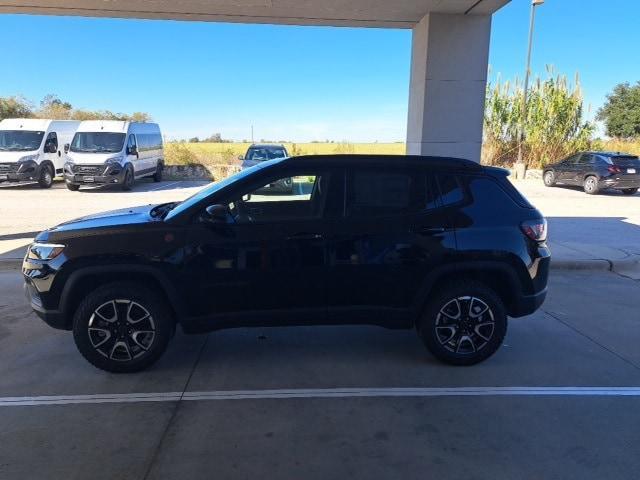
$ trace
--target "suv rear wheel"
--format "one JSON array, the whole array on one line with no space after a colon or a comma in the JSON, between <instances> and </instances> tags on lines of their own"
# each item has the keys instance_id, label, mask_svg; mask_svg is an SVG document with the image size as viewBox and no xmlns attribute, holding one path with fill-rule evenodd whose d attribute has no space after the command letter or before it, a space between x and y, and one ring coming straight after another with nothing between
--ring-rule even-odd
<instances>
[{"instance_id":1,"label":"suv rear wheel","mask_svg":"<svg viewBox=\"0 0 640 480\"><path fill-rule=\"evenodd\" d=\"M151 365L163 354L173 333L174 322L163 299L153 291L134 283L121 282L109 284L98 288L85 297L75 312L73 320L73 334L76 345L81 354L93 365L103 370L116 373L124 373L140 371Z\"/></svg>"},{"instance_id":2,"label":"suv rear wheel","mask_svg":"<svg viewBox=\"0 0 640 480\"><path fill-rule=\"evenodd\" d=\"M428 304L418 324L418 333L428 350L441 361L454 365L471 365L481 362L496 352L502 343L507 329L507 318L504 306L498 295L491 289L479 282L469 280L447 286L440 290Z\"/></svg>"},{"instance_id":3,"label":"suv rear wheel","mask_svg":"<svg viewBox=\"0 0 640 480\"><path fill-rule=\"evenodd\" d=\"M594 176L588 176L584 181L583 187L585 192L586 193L592 195L599 193L598 179Z\"/></svg>"}]
</instances>

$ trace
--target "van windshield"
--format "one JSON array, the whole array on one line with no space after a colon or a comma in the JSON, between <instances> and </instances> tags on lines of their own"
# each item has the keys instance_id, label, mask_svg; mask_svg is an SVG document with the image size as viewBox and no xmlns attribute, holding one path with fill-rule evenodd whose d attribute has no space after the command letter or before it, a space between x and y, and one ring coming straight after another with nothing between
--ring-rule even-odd
<instances>
[{"instance_id":1,"label":"van windshield","mask_svg":"<svg viewBox=\"0 0 640 480\"><path fill-rule=\"evenodd\" d=\"M45 132L43 131L26 131L20 130L16 131L10 130L2 130L0 133L0 151L31 151L39 149Z\"/></svg>"},{"instance_id":2,"label":"van windshield","mask_svg":"<svg viewBox=\"0 0 640 480\"><path fill-rule=\"evenodd\" d=\"M125 137L125 133L97 132L77 132L74 137L71 144L69 151L83 153L113 153L120 152L123 148Z\"/></svg>"}]
</instances>

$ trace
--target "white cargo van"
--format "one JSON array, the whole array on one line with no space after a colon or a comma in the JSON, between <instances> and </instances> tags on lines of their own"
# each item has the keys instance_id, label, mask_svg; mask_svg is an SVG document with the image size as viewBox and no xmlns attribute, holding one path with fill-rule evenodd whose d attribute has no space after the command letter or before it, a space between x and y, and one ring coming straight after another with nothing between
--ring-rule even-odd
<instances>
[{"instance_id":1,"label":"white cargo van","mask_svg":"<svg viewBox=\"0 0 640 480\"><path fill-rule=\"evenodd\" d=\"M62 175L65 162L65 155L64 146L69 144L80 123L79 121L67 121L44 119L5 119L0 122L0 182L7 182L36 181L42 188L49 188L52 184L55 176Z\"/></svg>"},{"instance_id":2,"label":"white cargo van","mask_svg":"<svg viewBox=\"0 0 640 480\"><path fill-rule=\"evenodd\" d=\"M119 185L123 190L130 190L135 180L144 177L152 177L156 181L161 181L164 164L163 142L160 129L157 124L122 121L91 120L82 122L78 128L71 143L64 168L65 181L68 189L75 191L82 185L109 184Z\"/></svg>"}]
</instances>

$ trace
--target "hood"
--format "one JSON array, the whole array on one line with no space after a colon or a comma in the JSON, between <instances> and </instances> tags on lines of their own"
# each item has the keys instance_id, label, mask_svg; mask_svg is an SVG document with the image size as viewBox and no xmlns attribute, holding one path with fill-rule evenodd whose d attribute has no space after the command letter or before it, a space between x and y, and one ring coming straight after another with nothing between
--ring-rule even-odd
<instances>
[{"instance_id":1,"label":"hood","mask_svg":"<svg viewBox=\"0 0 640 480\"><path fill-rule=\"evenodd\" d=\"M34 150L32 151L20 151L16 152L0 151L0 163L15 163L21 158L26 156L30 156L36 154L39 150Z\"/></svg>"},{"instance_id":2,"label":"hood","mask_svg":"<svg viewBox=\"0 0 640 480\"><path fill-rule=\"evenodd\" d=\"M114 228L145 224L158 221L150 216L150 211L155 205L140 206L115 210L94 214L65 222L45 231L38 235L37 239L40 241L48 239L50 235L54 236L59 233L71 232L85 230L105 228Z\"/></svg>"},{"instance_id":3,"label":"hood","mask_svg":"<svg viewBox=\"0 0 640 480\"><path fill-rule=\"evenodd\" d=\"M122 152L112 153L87 153L71 152L71 151L67 153L67 160L79 165L97 165L104 164L106 160L110 158L122 156Z\"/></svg>"}]
</instances>

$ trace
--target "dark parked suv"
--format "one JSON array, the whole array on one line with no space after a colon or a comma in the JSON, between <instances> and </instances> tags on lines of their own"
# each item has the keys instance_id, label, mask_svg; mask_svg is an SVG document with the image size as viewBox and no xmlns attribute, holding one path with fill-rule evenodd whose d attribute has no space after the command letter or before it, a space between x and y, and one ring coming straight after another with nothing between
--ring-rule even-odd
<instances>
[{"instance_id":1,"label":"dark parked suv","mask_svg":"<svg viewBox=\"0 0 640 480\"><path fill-rule=\"evenodd\" d=\"M396 329L415 328L428 349L441 361L464 366L485 360L499 348L507 330L507 316L518 317L533 313L545 299L550 256L546 243L546 220L508 181L506 171L463 160L413 156L367 156L343 155L296 157L267 161L209 186L185 201L111 211L74 220L40 233L30 247L23 266L27 296L38 315L55 328L72 330L78 350L95 366L112 372L130 372L146 368L161 356L178 324L188 334L233 327L329 324L370 324ZM294 193L283 195L264 194L263 186L290 177L296 185Z\"/></svg>"},{"instance_id":2,"label":"dark parked suv","mask_svg":"<svg viewBox=\"0 0 640 480\"><path fill-rule=\"evenodd\" d=\"M634 155L610 152L585 152L578 153L546 167L543 172L543 180L545 185L550 187L559 184L573 185L582 187L587 194L597 194L603 189L609 188L621 190L625 195L634 195L640 187L640 159Z\"/></svg>"}]
</instances>

